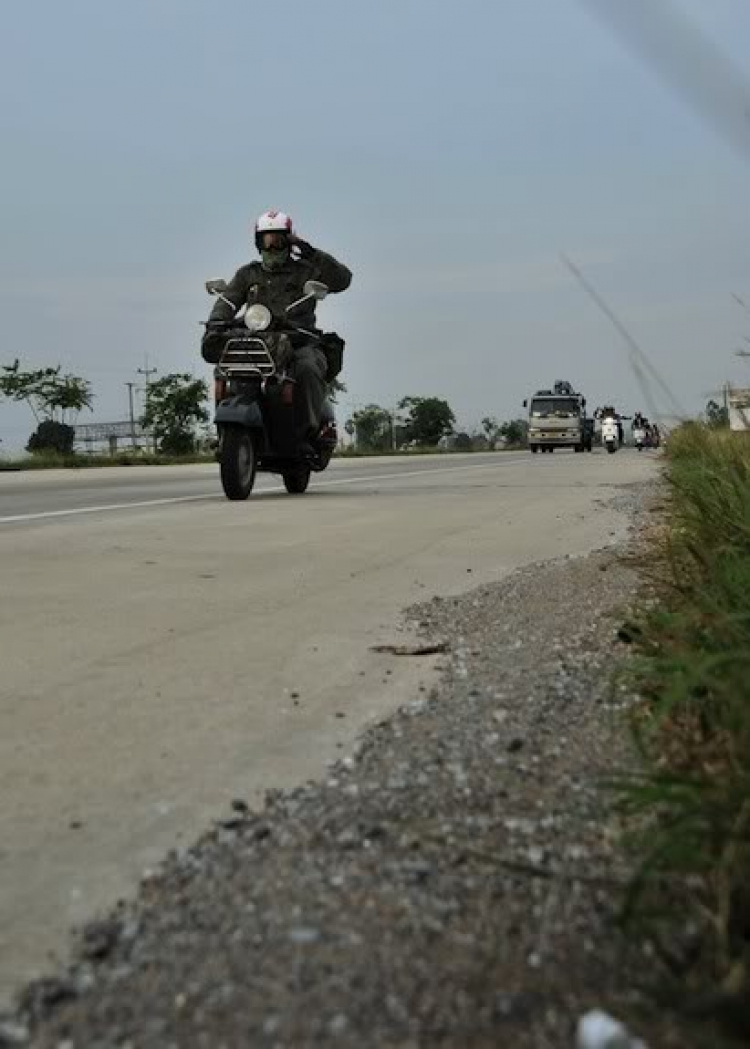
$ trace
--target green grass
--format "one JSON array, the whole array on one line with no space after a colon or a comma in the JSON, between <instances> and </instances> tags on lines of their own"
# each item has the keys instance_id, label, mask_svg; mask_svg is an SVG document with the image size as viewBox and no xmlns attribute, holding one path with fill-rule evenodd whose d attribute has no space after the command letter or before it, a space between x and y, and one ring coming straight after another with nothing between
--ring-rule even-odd
<instances>
[{"instance_id":1,"label":"green grass","mask_svg":"<svg viewBox=\"0 0 750 1049\"><path fill-rule=\"evenodd\" d=\"M216 462L213 453L190 455L181 457L149 454L135 454L123 451L113 456L76 454L69 456L63 456L52 453L13 458L0 458L0 472L10 470L84 469L105 468L140 465L154 466L195 464ZM431 447L405 450L368 451L346 448L335 453L336 458L364 458L376 456L421 456L426 455L485 454L479 450L441 450ZM521 450L518 445L497 450Z\"/></svg>"},{"instance_id":2,"label":"green grass","mask_svg":"<svg viewBox=\"0 0 750 1049\"><path fill-rule=\"evenodd\" d=\"M731 1026L744 1022L750 1036L750 441L747 435L688 423L669 437L666 468L670 487L668 525L660 561L662 567L658 603L636 618L633 631L638 656L630 672L644 701L634 718L644 773L622 785L622 807L635 829L632 838L642 861L627 902L627 917L645 923L671 965L676 985L695 1002L705 1002L707 1013Z\"/></svg>"},{"instance_id":3,"label":"green grass","mask_svg":"<svg viewBox=\"0 0 750 1049\"><path fill-rule=\"evenodd\" d=\"M206 463L215 461L212 454L175 457L152 454L137 454L122 452L113 456L76 454L64 456L53 453L37 454L15 458L0 458L0 471L7 470L86 469L131 466L149 466L182 465L194 463Z\"/></svg>"}]
</instances>

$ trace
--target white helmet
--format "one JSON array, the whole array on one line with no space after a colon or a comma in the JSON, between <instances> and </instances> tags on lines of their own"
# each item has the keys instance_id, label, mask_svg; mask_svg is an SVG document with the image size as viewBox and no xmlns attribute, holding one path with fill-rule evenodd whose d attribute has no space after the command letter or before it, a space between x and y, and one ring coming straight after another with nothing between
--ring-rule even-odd
<instances>
[{"instance_id":1,"label":"white helmet","mask_svg":"<svg viewBox=\"0 0 750 1049\"><path fill-rule=\"evenodd\" d=\"M255 243L258 250L261 248L261 234L271 232L281 233L288 236L292 234L293 227L292 218L287 214L279 211L269 210L261 214L257 220L255 226Z\"/></svg>"}]
</instances>

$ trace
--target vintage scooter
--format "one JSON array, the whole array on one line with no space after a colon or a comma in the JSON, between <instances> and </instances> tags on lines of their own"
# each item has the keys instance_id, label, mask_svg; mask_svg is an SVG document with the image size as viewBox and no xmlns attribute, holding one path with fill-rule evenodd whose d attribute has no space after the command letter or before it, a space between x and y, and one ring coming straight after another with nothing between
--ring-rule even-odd
<instances>
[{"instance_id":1,"label":"vintage scooter","mask_svg":"<svg viewBox=\"0 0 750 1049\"><path fill-rule=\"evenodd\" d=\"M286 370L284 358L290 356L292 337L303 335L307 341L319 343L329 359L331 353L342 356L344 343L338 336L311 331L295 325L292 319L295 310L312 299L321 300L329 293L325 284L310 280L304 286L304 296L287 307L284 322L275 321L269 309L261 304L248 305L239 327L237 318L223 325L211 322L211 334L223 340L223 346L215 371L215 422L218 440L217 452L223 489L229 500L244 500L250 496L258 470L281 475L289 494L303 494L307 489L311 474L327 469L337 443L336 423L331 402L325 401L319 433L311 440L313 457L303 455L298 442L294 416L294 380ZM234 307L224 296L228 284L222 280L206 281L206 290Z\"/></svg>"}]
</instances>

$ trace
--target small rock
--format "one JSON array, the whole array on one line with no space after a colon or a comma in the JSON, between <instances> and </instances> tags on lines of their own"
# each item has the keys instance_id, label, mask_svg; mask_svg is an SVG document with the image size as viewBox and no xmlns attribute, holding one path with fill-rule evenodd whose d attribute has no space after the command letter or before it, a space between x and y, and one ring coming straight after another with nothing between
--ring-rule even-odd
<instances>
[{"instance_id":1,"label":"small rock","mask_svg":"<svg viewBox=\"0 0 750 1049\"><path fill-rule=\"evenodd\" d=\"M29 1032L27 1028L21 1024L10 1021L6 1022L0 1021L0 1049L4 1049L19 1045L23 1045L27 1043L29 1039Z\"/></svg>"},{"instance_id":2,"label":"small rock","mask_svg":"<svg viewBox=\"0 0 750 1049\"><path fill-rule=\"evenodd\" d=\"M265 1035L272 1035L276 1033L280 1026L280 1019L276 1016L270 1016L264 1020L262 1027L263 1033Z\"/></svg>"},{"instance_id":3,"label":"small rock","mask_svg":"<svg viewBox=\"0 0 750 1049\"><path fill-rule=\"evenodd\" d=\"M338 1035L343 1034L348 1027L348 1018L343 1014L337 1014L331 1021L329 1025L329 1030L332 1035Z\"/></svg>"},{"instance_id":4,"label":"small rock","mask_svg":"<svg viewBox=\"0 0 750 1049\"><path fill-rule=\"evenodd\" d=\"M297 927L289 930L288 937L291 942L298 945L308 945L317 942L320 938L320 931L311 927Z\"/></svg>"},{"instance_id":5,"label":"small rock","mask_svg":"<svg viewBox=\"0 0 750 1049\"><path fill-rule=\"evenodd\" d=\"M509 743L507 749L511 753L519 751L523 747L524 743L523 739L519 737L514 737Z\"/></svg>"}]
</instances>

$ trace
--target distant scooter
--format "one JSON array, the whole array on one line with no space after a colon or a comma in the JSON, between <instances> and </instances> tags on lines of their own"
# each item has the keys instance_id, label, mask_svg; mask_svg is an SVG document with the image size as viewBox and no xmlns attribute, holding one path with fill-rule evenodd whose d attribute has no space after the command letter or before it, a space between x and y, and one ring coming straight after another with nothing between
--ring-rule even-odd
<instances>
[{"instance_id":1,"label":"distant scooter","mask_svg":"<svg viewBox=\"0 0 750 1049\"><path fill-rule=\"evenodd\" d=\"M601 434L602 444L606 447L608 454L614 454L619 445L619 438L617 420L609 416L603 418L601 424Z\"/></svg>"},{"instance_id":2,"label":"distant scooter","mask_svg":"<svg viewBox=\"0 0 750 1049\"><path fill-rule=\"evenodd\" d=\"M633 437L635 446L640 453L646 445L646 437L647 437L645 429L640 427L635 427L633 430Z\"/></svg>"}]
</instances>

